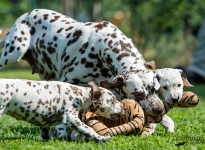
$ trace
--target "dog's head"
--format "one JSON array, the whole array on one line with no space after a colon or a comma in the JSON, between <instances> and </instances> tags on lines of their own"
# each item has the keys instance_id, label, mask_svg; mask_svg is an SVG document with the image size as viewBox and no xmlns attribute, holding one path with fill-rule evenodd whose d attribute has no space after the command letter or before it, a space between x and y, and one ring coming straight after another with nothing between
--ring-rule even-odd
<instances>
[{"instance_id":1,"label":"dog's head","mask_svg":"<svg viewBox=\"0 0 205 150\"><path fill-rule=\"evenodd\" d=\"M164 106L163 102L161 100L156 94L154 94L150 95L146 96L146 97L143 101L139 101L139 103L143 110L147 113L152 116L158 116L163 113L165 109Z\"/></svg>"},{"instance_id":2,"label":"dog's head","mask_svg":"<svg viewBox=\"0 0 205 150\"><path fill-rule=\"evenodd\" d=\"M162 68L164 69L157 69L155 77L156 77L160 84L159 94L162 99L163 99L167 102L171 104L178 102L182 97L183 91L183 86L187 86L190 87L192 86L187 79L185 73L180 69Z\"/></svg>"},{"instance_id":3,"label":"dog's head","mask_svg":"<svg viewBox=\"0 0 205 150\"><path fill-rule=\"evenodd\" d=\"M89 84L91 87L91 92L90 90L91 96L92 105L90 107L90 111L100 115L107 118L112 119L118 119L119 116L124 114L124 111L123 104L118 101L117 100L113 93L107 89L101 88L97 86L94 82L89 82Z\"/></svg>"},{"instance_id":4,"label":"dog's head","mask_svg":"<svg viewBox=\"0 0 205 150\"><path fill-rule=\"evenodd\" d=\"M143 100L147 95L155 94L154 93L154 91L159 89L159 84L158 80L154 80L155 70L155 66L154 68L152 64L155 64L152 62L145 62L146 66L146 68L142 68L138 70L133 70L127 71L122 74L115 77L112 82L105 81L101 81L100 84L103 87L108 89L112 89L116 88L121 89L123 96L123 97L127 98L134 99L137 101Z\"/></svg>"}]
</instances>

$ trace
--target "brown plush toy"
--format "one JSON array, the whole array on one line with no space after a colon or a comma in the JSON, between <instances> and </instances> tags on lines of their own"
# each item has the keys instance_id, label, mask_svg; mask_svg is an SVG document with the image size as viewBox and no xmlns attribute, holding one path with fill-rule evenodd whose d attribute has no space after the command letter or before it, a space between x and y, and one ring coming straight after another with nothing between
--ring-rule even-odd
<instances>
[{"instance_id":1,"label":"brown plush toy","mask_svg":"<svg viewBox=\"0 0 205 150\"><path fill-rule=\"evenodd\" d=\"M165 107L165 110L162 115L156 117L150 116L146 114L144 117L144 112L137 102L133 100L127 99L122 100L121 102L123 103L125 110L126 113L117 120L114 121L103 117L92 113L90 112L85 113L81 113L79 116L80 119L95 130L98 134L103 135L108 135L112 136L120 134L134 134L140 133L143 129L141 136L148 136L150 133L152 127L152 123L159 123L161 120L163 115L167 113L168 111L174 107L187 108L194 107L199 104L199 99L197 95L192 92L188 91L189 92L184 92L181 100L177 103L173 104L169 104L165 102L163 102ZM144 126L145 128L143 131Z\"/></svg>"}]
</instances>

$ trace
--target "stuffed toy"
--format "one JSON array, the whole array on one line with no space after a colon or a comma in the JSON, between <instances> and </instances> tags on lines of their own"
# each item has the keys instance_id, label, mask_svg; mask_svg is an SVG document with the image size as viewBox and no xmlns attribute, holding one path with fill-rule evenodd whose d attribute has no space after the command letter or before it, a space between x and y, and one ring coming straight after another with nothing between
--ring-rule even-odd
<instances>
[{"instance_id":1,"label":"stuffed toy","mask_svg":"<svg viewBox=\"0 0 205 150\"><path fill-rule=\"evenodd\" d=\"M90 112L82 112L79 114L79 118L85 123L89 126L93 128L99 135L108 135L112 136L122 134L134 134L132 135L138 134L142 132L141 136L146 136L150 135L150 132L152 128L152 123L158 123L162 120L162 116L166 114L168 111L174 107L184 108L188 108L197 106L199 102L199 99L197 95L192 92L188 91L184 92L182 98L179 102L174 104L170 104L164 101L164 105L165 109L162 115L155 117L149 115L145 113L144 115L144 112L140 106L136 101L129 99L125 99L121 101L123 103L125 111L125 114L122 116L117 120L111 120L98 115L94 114ZM71 131L67 134L72 137L72 131ZM68 137L72 139L74 138L70 137Z\"/></svg>"},{"instance_id":2,"label":"stuffed toy","mask_svg":"<svg viewBox=\"0 0 205 150\"><path fill-rule=\"evenodd\" d=\"M189 108L197 106L199 102L199 100L198 96L194 93L189 91L184 91L181 100L179 102L172 104L170 104L164 101L163 102L165 110L164 111L160 116L154 117L147 114L145 114L145 120L146 120L145 124L145 128L141 135L142 136L149 136L152 129L152 123L157 123L161 122L162 118L162 116L163 116L169 112L173 107L184 108Z\"/></svg>"}]
</instances>

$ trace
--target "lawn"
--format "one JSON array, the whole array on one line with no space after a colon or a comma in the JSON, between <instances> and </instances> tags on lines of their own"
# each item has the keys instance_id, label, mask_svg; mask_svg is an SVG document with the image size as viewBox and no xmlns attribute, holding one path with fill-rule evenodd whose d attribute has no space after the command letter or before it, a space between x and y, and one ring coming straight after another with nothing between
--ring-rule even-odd
<instances>
[{"instance_id":1,"label":"lawn","mask_svg":"<svg viewBox=\"0 0 205 150\"><path fill-rule=\"evenodd\" d=\"M39 131L38 127L27 123L23 121L18 121L11 117L4 115L0 120L0 150L42 150L72 150L78 149L85 150L103 150L108 149L117 150L146 149L156 149L154 150L163 149L171 150L176 149L205 149L205 138L204 134L205 130L205 108L204 110L205 102L205 85L197 85L193 88L185 88L185 90L191 90L196 93L197 93L200 98L200 102L198 106L194 108L185 109L175 108L169 112L169 116L174 120L175 124L175 133L173 134L165 132L163 128L158 124L155 134L147 138L142 138L139 136L115 136L112 140L105 143L97 143L93 141L85 142L69 142L65 140L61 139L54 138L48 142L43 142L39 135ZM13 68L0 72L0 78L21 78L39 80L38 75L31 75L31 69L23 69Z\"/></svg>"}]
</instances>

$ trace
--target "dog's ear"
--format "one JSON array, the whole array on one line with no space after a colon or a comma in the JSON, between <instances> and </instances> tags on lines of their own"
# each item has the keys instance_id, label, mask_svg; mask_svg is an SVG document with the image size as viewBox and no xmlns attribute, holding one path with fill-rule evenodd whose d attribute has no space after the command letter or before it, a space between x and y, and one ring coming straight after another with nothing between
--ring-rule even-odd
<instances>
[{"instance_id":1,"label":"dog's ear","mask_svg":"<svg viewBox=\"0 0 205 150\"><path fill-rule=\"evenodd\" d=\"M184 70L178 69L181 75L184 86L191 87L193 87L193 85L189 83L188 78L187 80L186 74L182 71Z\"/></svg>"},{"instance_id":2,"label":"dog's ear","mask_svg":"<svg viewBox=\"0 0 205 150\"><path fill-rule=\"evenodd\" d=\"M101 81L100 84L100 86L107 89L112 88L110 89L117 88L123 88L121 87L125 84L124 75L119 75L117 76L116 76L112 82L105 81Z\"/></svg>"},{"instance_id":3,"label":"dog's ear","mask_svg":"<svg viewBox=\"0 0 205 150\"><path fill-rule=\"evenodd\" d=\"M156 91L159 90L160 86L161 86L160 83L160 77L161 71L159 70L157 70L155 74L153 79L154 83L154 88Z\"/></svg>"},{"instance_id":4,"label":"dog's ear","mask_svg":"<svg viewBox=\"0 0 205 150\"><path fill-rule=\"evenodd\" d=\"M102 93L99 87L92 81L88 83L91 87L91 92L90 90L91 95L91 99L94 105L95 104L102 104L102 101L100 97L102 96Z\"/></svg>"},{"instance_id":5,"label":"dog's ear","mask_svg":"<svg viewBox=\"0 0 205 150\"><path fill-rule=\"evenodd\" d=\"M160 86L161 86L159 82L159 76L157 74L154 78L154 88L156 91L159 90Z\"/></svg>"},{"instance_id":6,"label":"dog's ear","mask_svg":"<svg viewBox=\"0 0 205 150\"><path fill-rule=\"evenodd\" d=\"M156 66L154 61L149 61L151 62L144 62L145 67L148 69L154 71L152 72L156 72Z\"/></svg>"}]
</instances>

